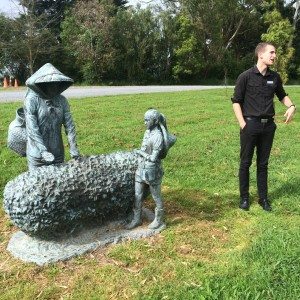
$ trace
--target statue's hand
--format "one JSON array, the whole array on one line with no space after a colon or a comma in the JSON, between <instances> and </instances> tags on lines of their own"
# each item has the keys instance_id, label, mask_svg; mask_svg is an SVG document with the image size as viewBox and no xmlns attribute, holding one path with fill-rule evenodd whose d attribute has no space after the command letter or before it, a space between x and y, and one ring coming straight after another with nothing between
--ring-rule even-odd
<instances>
[{"instance_id":1,"label":"statue's hand","mask_svg":"<svg viewBox=\"0 0 300 300\"><path fill-rule=\"evenodd\" d=\"M136 150L135 153L144 158L147 159L149 156L147 153L139 149L140 150Z\"/></svg>"},{"instance_id":2,"label":"statue's hand","mask_svg":"<svg viewBox=\"0 0 300 300\"><path fill-rule=\"evenodd\" d=\"M53 154L47 151L44 151L40 154L42 155L42 159L46 162L53 162L55 158Z\"/></svg>"},{"instance_id":3,"label":"statue's hand","mask_svg":"<svg viewBox=\"0 0 300 300\"><path fill-rule=\"evenodd\" d=\"M132 151L136 154L140 154L140 149L135 149Z\"/></svg>"}]
</instances>

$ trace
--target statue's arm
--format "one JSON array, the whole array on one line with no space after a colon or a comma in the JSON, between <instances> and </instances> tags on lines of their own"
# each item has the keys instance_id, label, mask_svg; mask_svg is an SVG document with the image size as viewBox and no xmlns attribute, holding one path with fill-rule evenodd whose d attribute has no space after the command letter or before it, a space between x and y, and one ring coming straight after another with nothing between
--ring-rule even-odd
<instances>
[{"instance_id":1,"label":"statue's arm","mask_svg":"<svg viewBox=\"0 0 300 300\"><path fill-rule=\"evenodd\" d=\"M144 151L146 151L149 138L149 130L146 130L143 137L141 148L134 151L144 158L145 158L146 160L149 155Z\"/></svg>"},{"instance_id":2,"label":"statue's arm","mask_svg":"<svg viewBox=\"0 0 300 300\"><path fill-rule=\"evenodd\" d=\"M155 136L155 138L153 142L153 150L151 154L148 159L149 161L154 162L158 161L159 160L159 156L161 152L163 149L164 143L162 134L160 133Z\"/></svg>"},{"instance_id":3,"label":"statue's arm","mask_svg":"<svg viewBox=\"0 0 300 300\"><path fill-rule=\"evenodd\" d=\"M160 152L162 151L163 147L163 138L162 134L157 134L154 139L153 144L153 149L151 154L147 154L146 151L145 153L141 147L141 150L138 150L138 153L147 160L153 162L157 162L159 159Z\"/></svg>"},{"instance_id":4,"label":"statue's arm","mask_svg":"<svg viewBox=\"0 0 300 300\"><path fill-rule=\"evenodd\" d=\"M26 124L26 130L28 139L30 139L35 145L39 150L41 154L47 150L46 145L45 147L44 143L38 124L37 116L38 112L37 105L37 101L39 101L36 96L28 96L25 100L24 104L24 108Z\"/></svg>"},{"instance_id":5,"label":"statue's arm","mask_svg":"<svg viewBox=\"0 0 300 300\"><path fill-rule=\"evenodd\" d=\"M72 116L70 110L69 105L66 99L64 97L63 101L64 111L64 119L63 123L68 140L68 141L70 148L70 153L72 158L80 156L80 155L79 151L77 147L76 136L75 124L74 124Z\"/></svg>"},{"instance_id":6,"label":"statue's arm","mask_svg":"<svg viewBox=\"0 0 300 300\"><path fill-rule=\"evenodd\" d=\"M142 143L140 150L144 152L146 151L148 141L149 137L149 130L146 130L144 134L143 140Z\"/></svg>"}]
</instances>

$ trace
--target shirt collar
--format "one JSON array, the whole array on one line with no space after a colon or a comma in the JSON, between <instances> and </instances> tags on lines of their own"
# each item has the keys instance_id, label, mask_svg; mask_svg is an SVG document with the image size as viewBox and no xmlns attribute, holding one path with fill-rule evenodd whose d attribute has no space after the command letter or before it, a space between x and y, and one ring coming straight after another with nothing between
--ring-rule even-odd
<instances>
[{"instance_id":1,"label":"shirt collar","mask_svg":"<svg viewBox=\"0 0 300 300\"><path fill-rule=\"evenodd\" d=\"M253 72L257 74L261 74L256 65L254 65L253 70ZM270 71L269 67L268 69L267 67L266 74L263 76L267 76L271 74Z\"/></svg>"}]
</instances>

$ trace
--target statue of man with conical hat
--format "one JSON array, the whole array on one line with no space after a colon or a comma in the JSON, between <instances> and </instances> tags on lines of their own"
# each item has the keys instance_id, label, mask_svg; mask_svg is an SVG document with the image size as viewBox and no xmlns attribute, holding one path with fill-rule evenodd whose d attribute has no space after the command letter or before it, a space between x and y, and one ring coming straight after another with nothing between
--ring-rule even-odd
<instances>
[{"instance_id":1,"label":"statue of man with conical hat","mask_svg":"<svg viewBox=\"0 0 300 300\"><path fill-rule=\"evenodd\" d=\"M70 111L68 101L61 93L73 84L73 80L63 74L50 63L47 63L33 74L26 82L28 89L25 99L24 108L26 124L27 138L27 147L26 151L29 170L40 166L64 162L64 148L61 130L63 124L68 138L70 149L71 158L75 158L80 155L77 147L75 127Z\"/></svg>"}]
</instances>

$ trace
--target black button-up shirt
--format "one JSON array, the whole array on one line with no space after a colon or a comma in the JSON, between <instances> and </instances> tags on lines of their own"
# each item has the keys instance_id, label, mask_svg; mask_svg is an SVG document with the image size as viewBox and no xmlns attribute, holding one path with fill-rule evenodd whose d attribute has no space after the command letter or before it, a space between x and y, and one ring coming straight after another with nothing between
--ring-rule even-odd
<instances>
[{"instance_id":1,"label":"black button-up shirt","mask_svg":"<svg viewBox=\"0 0 300 300\"><path fill-rule=\"evenodd\" d=\"M281 78L278 73L271 70L267 68L266 74L263 76L258 70L257 65L245 71L239 75L236 84L233 97L231 99L233 103L240 103L242 111L244 117L273 117L275 114L273 99L275 93L280 101L287 95L283 87Z\"/></svg>"}]
</instances>

